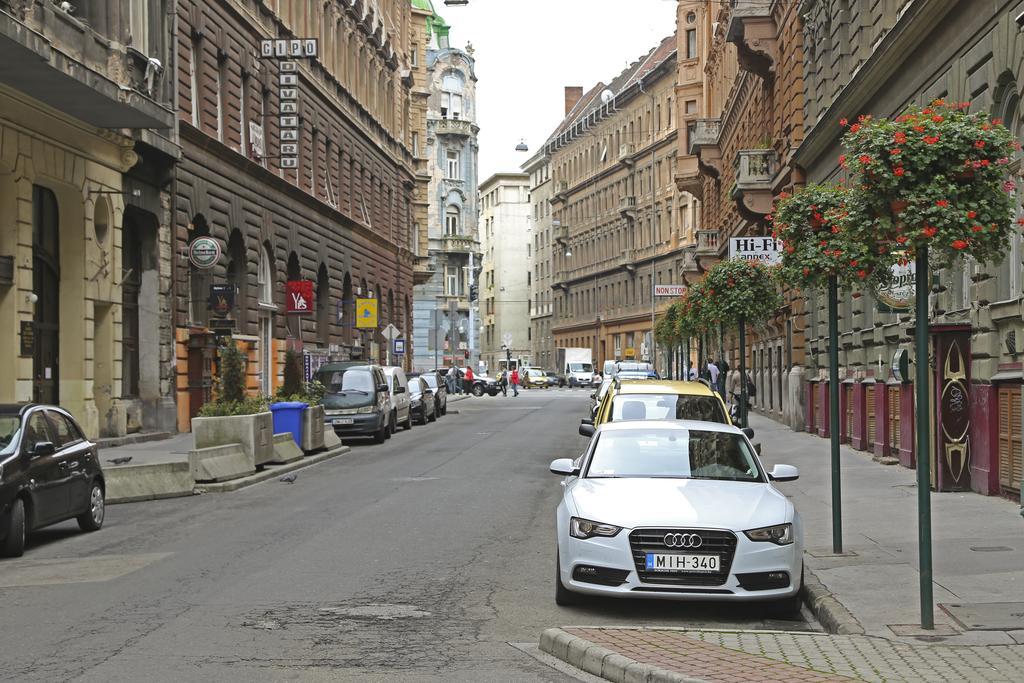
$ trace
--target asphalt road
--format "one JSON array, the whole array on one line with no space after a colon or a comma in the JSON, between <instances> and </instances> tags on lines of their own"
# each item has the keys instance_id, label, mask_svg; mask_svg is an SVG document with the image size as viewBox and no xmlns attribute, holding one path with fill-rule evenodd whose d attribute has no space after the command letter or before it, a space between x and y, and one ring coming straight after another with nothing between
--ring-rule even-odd
<instances>
[{"instance_id":1,"label":"asphalt road","mask_svg":"<svg viewBox=\"0 0 1024 683\"><path fill-rule=\"evenodd\" d=\"M645 624L739 628L810 628L801 622L766 622L757 608L643 601L599 601L582 608L558 608L553 601L554 546L553 513L561 489L557 477L546 472L550 459L577 455L585 443L574 431L587 406L587 392L534 390L516 398L486 397L458 402L440 422L399 433L383 445L355 445L350 454L301 471L294 485L271 481L232 493L111 506L103 531L81 535L73 523L38 532L23 559L0 561L0 601L4 622L0 639L0 677L5 680L174 681L353 680L565 681L574 680L509 644L536 642L543 628L562 625Z\"/></svg>"}]
</instances>

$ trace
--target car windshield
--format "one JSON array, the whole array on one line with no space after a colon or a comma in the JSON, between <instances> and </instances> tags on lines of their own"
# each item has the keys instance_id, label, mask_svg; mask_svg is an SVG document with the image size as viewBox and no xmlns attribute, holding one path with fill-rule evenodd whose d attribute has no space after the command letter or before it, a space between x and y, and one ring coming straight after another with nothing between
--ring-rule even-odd
<instances>
[{"instance_id":1,"label":"car windshield","mask_svg":"<svg viewBox=\"0 0 1024 683\"><path fill-rule=\"evenodd\" d=\"M652 369L651 364L644 362L623 362L618 364L618 371L647 371Z\"/></svg>"},{"instance_id":2,"label":"car windshield","mask_svg":"<svg viewBox=\"0 0 1024 683\"><path fill-rule=\"evenodd\" d=\"M581 372L588 373L593 372L593 365L589 363L570 363L569 368L570 372Z\"/></svg>"},{"instance_id":3,"label":"car windshield","mask_svg":"<svg viewBox=\"0 0 1024 683\"><path fill-rule=\"evenodd\" d=\"M430 374L428 375L422 375L421 377L431 389L438 389L438 384L436 375Z\"/></svg>"},{"instance_id":4,"label":"car windshield","mask_svg":"<svg viewBox=\"0 0 1024 683\"><path fill-rule=\"evenodd\" d=\"M612 379L605 379L602 383L600 388L598 392L598 400L603 399L612 383Z\"/></svg>"},{"instance_id":5,"label":"car windshield","mask_svg":"<svg viewBox=\"0 0 1024 683\"><path fill-rule=\"evenodd\" d=\"M333 394L340 394L351 391L356 392L371 393L374 389L372 371L365 367L321 373L321 383L324 384L326 393Z\"/></svg>"},{"instance_id":6,"label":"car windshield","mask_svg":"<svg viewBox=\"0 0 1024 683\"><path fill-rule=\"evenodd\" d=\"M20 416L16 415L0 415L0 455L6 455L12 453L16 442L21 423Z\"/></svg>"},{"instance_id":7,"label":"car windshield","mask_svg":"<svg viewBox=\"0 0 1024 683\"><path fill-rule=\"evenodd\" d=\"M600 434L595 444L587 466L585 478L651 478L702 479L756 482L764 481L753 454L744 437L738 434L714 431L667 429L606 430Z\"/></svg>"},{"instance_id":8,"label":"car windshield","mask_svg":"<svg viewBox=\"0 0 1024 683\"><path fill-rule=\"evenodd\" d=\"M721 402L718 397L668 394L637 394L619 393L613 397L611 421L650 420L666 420L679 419L706 421L728 424Z\"/></svg>"}]
</instances>

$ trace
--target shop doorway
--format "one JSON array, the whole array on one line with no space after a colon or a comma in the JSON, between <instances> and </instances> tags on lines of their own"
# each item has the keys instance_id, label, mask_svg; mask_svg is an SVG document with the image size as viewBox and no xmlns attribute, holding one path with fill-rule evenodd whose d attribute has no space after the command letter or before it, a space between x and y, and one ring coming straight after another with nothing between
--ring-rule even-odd
<instances>
[{"instance_id":1,"label":"shop doorway","mask_svg":"<svg viewBox=\"0 0 1024 683\"><path fill-rule=\"evenodd\" d=\"M37 403L59 404L59 305L60 297L59 218L57 202L54 192L39 186L33 186L33 292L37 298L34 306L33 399Z\"/></svg>"}]
</instances>

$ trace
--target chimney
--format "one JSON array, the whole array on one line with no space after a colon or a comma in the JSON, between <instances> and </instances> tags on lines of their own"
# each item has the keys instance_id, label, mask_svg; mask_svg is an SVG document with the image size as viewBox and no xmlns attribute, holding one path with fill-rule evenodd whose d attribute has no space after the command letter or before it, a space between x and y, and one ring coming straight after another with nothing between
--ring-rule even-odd
<instances>
[{"instance_id":1,"label":"chimney","mask_svg":"<svg viewBox=\"0 0 1024 683\"><path fill-rule=\"evenodd\" d=\"M569 114L583 96L583 88L579 86L566 86L564 89L564 95L565 115Z\"/></svg>"}]
</instances>

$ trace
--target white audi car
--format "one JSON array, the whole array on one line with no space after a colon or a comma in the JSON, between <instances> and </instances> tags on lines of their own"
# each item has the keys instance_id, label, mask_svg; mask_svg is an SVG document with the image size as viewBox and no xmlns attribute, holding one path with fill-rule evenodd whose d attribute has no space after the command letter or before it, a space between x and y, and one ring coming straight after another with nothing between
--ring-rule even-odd
<instances>
[{"instance_id":1,"label":"white audi car","mask_svg":"<svg viewBox=\"0 0 1024 683\"><path fill-rule=\"evenodd\" d=\"M575 461L567 458L551 462L551 472L565 476L563 497L557 509L557 549L556 602L560 605L576 604L586 595L701 600L769 600L778 616L791 616L798 612L803 573L803 536L801 519L792 504L771 482L797 480L797 468L779 464L766 473L747 437L737 428L722 424L692 421L607 422L596 431L586 452Z\"/></svg>"}]
</instances>

